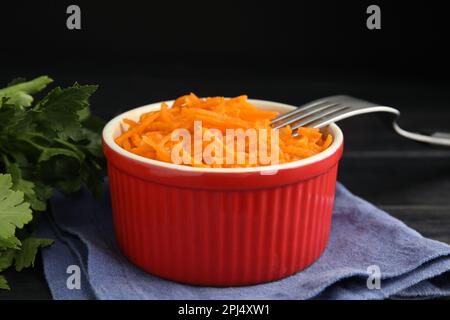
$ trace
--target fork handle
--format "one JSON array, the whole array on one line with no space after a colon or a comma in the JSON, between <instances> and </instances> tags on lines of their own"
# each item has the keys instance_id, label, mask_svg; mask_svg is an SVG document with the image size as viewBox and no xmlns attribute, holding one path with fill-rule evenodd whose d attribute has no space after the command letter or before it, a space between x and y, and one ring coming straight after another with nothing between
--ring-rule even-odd
<instances>
[{"instance_id":1,"label":"fork handle","mask_svg":"<svg viewBox=\"0 0 450 320\"><path fill-rule=\"evenodd\" d=\"M446 146L450 146L450 133L436 132L429 135L412 132L404 130L400 127L395 119L393 122L393 127L396 132L400 135L406 138L417 141L431 144L436 145Z\"/></svg>"}]
</instances>

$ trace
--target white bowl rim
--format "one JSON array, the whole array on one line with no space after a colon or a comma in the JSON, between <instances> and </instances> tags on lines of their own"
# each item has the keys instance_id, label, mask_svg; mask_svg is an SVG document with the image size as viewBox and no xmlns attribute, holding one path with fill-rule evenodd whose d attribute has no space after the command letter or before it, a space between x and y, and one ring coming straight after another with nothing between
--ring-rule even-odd
<instances>
[{"instance_id":1,"label":"white bowl rim","mask_svg":"<svg viewBox=\"0 0 450 320\"><path fill-rule=\"evenodd\" d=\"M115 152L123 156L145 164L186 172L199 173L242 173L255 172L268 173L281 170L302 167L322 160L329 157L337 151L343 142L343 134L341 130L336 124L332 123L329 126L333 139L332 144L325 150L313 156L307 158L286 163L264 166L236 168L203 168L171 163L155 160L140 156L125 150L116 143L113 136L114 130L119 126L124 118L133 118L145 112L158 110L163 102L170 104L174 101L164 101L153 103L132 109L120 114L109 121L105 126L102 133L104 143ZM264 104L269 107L264 109L275 108L284 109L288 111L296 107L291 105L277 102L255 99L248 99L249 102L256 105Z\"/></svg>"}]
</instances>

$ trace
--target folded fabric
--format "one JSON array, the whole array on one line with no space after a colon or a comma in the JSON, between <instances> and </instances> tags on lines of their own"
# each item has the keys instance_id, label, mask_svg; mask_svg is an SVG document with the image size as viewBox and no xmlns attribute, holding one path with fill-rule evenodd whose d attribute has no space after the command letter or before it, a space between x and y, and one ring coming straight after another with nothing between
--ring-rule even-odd
<instances>
[{"instance_id":1,"label":"folded fabric","mask_svg":"<svg viewBox=\"0 0 450 320\"><path fill-rule=\"evenodd\" d=\"M107 189L101 201L93 200L85 190L68 198L58 193L51 199L52 212L41 225L39 234L56 239L55 245L43 250L44 272L54 299L265 299L372 299L395 298L430 298L450 295L450 245L425 238L385 212L352 194L338 182L336 193L331 234L327 248L319 260L304 270L282 280L258 285L224 288L192 286L165 280L142 271L127 260L121 253L115 240L109 194ZM79 289L67 285L68 279L72 274L68 267L72 265L78 266L81 274ZM378 287L376 279L378 270L381 277Z\"/></svg>"}]
</instances>

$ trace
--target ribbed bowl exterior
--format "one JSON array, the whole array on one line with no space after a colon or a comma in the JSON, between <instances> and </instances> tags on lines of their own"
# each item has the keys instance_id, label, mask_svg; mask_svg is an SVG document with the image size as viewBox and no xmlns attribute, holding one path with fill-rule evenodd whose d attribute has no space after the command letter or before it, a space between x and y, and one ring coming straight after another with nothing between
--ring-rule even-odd
<instances>
[{"instance_id":1,"label":"ribbed bowl exterior","mask_svg":"<svg viewBox=\"0 0 450 320\"><path fill-rule=\"evenodd\" d=\"M234 170L221 170L184 167L142 158L125 151L115 143L114 138L120 133L123 118L137 119L141 113L160 109L160 102L127 111L108 122L103 131L103 148L107 161L114 222L117 240L122 251L131 261L144 270L164 278L190 284L214 286L228 286L254 284L275 280L292 274L310 265L321 255L326 246L330 230L338 164L343 150L343 136L341 131L334 123L324 129L333 135L333 143L328 149L317 155L298 162L263 168L242 168ZM275 102L258 100L248 100L259 108L281 112L293 110L293 106Z\"/></svg>"},{"instance_id":2,"label":"ribbed bowl exterior","mask_svg":"<svg viewBox=\"0 0 450 320\"><path fill-rule=\"evenodd\" d=\"M342 149L322 168L320 173L302 180L258 188L201 188L184 183L179 185L175 183L165 184L159 181L137 176L118 160L110 161L112 151L106 146L105 153L108 159L108 170L115 228L118 243L124 254L139 267L161 277L185 283L201 285L218 286L246 285L276 280L292 274L312 264L324 251L329 236L338 162Z\"/></svg>"}]
</instances>

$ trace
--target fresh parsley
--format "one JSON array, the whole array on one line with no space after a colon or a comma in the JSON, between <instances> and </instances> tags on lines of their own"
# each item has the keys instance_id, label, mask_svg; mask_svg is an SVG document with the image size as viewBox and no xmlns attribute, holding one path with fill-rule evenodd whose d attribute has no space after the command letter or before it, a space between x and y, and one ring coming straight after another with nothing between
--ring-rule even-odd
<instances>
[{"instance_id":1,"label":"fresh parsley","mask_svg":"<svg viewBox=\"0 0 450 320\"><path fill-rule=\"evenodd\" d=\"M89 108L89 98L97 90L97 86L75 84L66 88L56 87L37 102L34 95L40 94L53 80L46 76L42 76L30 81L20 78L14 80L8 84L6 88L0 89L0 273L10 267L14 267L18 271L34 265L35 257L39 249L51 245L53 241L49 239L38 238L33 233L34 222L39 213L47 210L47 202L56 188L64 193L77 192L84 184L96 197L102 194L104 161L101 149L100 129L103 123L97 118L91 115ZM0 274L0 289L10 289L7 280Z\"/></svg>"}]
</instances>

